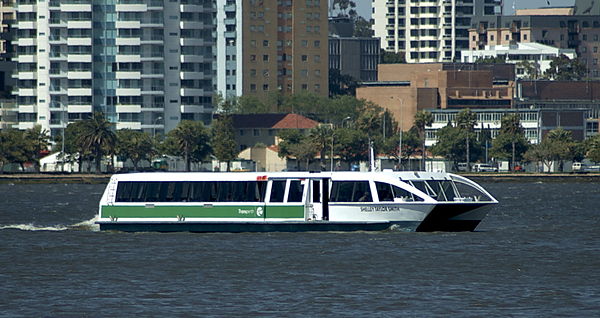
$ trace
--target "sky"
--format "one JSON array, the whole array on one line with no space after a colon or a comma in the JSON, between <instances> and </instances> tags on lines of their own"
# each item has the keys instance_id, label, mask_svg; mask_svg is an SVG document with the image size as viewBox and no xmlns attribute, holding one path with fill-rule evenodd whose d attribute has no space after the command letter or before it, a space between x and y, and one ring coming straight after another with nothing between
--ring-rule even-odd
<instances>
[{"instance_id":1,"label":"sky","mask_svg":"<svg viewBox=\"0 0 600 318\"><path fill-rule=\"evenodd\" d=\"M511 15L514 13L513 6L513 2L517 10L518 9L531 8L539 8L548 6L547 1L549 1L551 6L553 7L570 6L574 4L575 0L504 0L504 4L505 8L504 13L506 15ZM372 0L354 0L357 5L357 10L360 15L370 18L371 12L371 8Z\"/></svg>"}]
</instances>

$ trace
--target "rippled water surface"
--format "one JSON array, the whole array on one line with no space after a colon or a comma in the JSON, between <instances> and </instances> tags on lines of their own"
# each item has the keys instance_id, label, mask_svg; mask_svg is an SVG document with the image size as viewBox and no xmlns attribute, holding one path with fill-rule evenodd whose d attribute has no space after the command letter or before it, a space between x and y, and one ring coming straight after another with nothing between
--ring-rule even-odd
<instances>
[{"instance_id":1,"label":"rippled water surface","mask_svg":"<svg viewBox=\"0 0 600 318\"><path fill-rule=\"evenodd\" d=\"M0 185L0 317L186 317L193 316L322 317L347 316L400 317L489 317L592 317L600 313L600 183L482 183L500 202L473 233L259 233L253 234L133 233L101 232L92 224L103 185Z\"/></svg>"}]
</instances>

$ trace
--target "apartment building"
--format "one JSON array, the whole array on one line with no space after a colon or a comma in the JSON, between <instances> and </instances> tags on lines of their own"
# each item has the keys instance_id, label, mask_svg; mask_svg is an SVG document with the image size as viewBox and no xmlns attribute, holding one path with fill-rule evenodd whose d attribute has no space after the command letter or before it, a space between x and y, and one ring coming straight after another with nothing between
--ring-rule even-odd
<instances>
[{"instance_id":1,"label":"apartment building","mask_svg":"<svg viewBox=\"0 0 600 318\"><path fill-rule=\"evenodd\" d=\"M410 63L450 62L460 59L460 51L469 48L469 30L472 19L476 17L493 16L500 14L502 1L498 0L373 0L372 19L375 36L381 38L381 47L385 50L404 54L405 60Z\"/></svg>"},{"instance_id":2,"label":"apartment building","mask_svg":"<svg viewBox=\"0 0 600 318\"><path fill-rule=\"evenodd\" d=\"M487 46L508 45L518 42L525 43L539 43L563 49L574 49L580 61L588 68L588 76L594 78L600 78L600 66L599 62L600 56L600 2L591 0L577 0L574 6L567 10L551 10L521 11L521 13L531 13L531 15L499 16L495 17L477 17L469 30L469 50L481 50ZM570 14L557 15L566 12ZM542 16L541 13L548 13Z\"/></svg>"},{"instance_id":3,"label":"apartment building","mask_svg":"<svg viewBox=\"0 0 600 318\"><path fill-rule=\"evenodd\" d=\"M19 129L26 129L38 124L55 136L71 122L88 118L95 112L101 112L120 129L127 128L141 130L154 134L161 134L174 128L181 119L209 121L212 113L214 29L215 6L211 0L21 0L17 4L17 35L15 60L19 65L13 77L18 81L14 93L17 97Z\"/></svg>"},{"instance_id":4,"label":"apartment building","mask_svg":"<svg viewBox=\"0 0 600 318\"><path fill-rule=\"evenodd\" d=\"M324 0L251 0L243 2L242 19L238 26L242 31L242 55L243 71L238 69L237 74L242 77L242 93L247 96L254 96L263 99L272 94L278 92L286 95L304 92L309 92L326 96L328 92L328 23L327 19L328 3Z\"/></svg>"}]
</instances>

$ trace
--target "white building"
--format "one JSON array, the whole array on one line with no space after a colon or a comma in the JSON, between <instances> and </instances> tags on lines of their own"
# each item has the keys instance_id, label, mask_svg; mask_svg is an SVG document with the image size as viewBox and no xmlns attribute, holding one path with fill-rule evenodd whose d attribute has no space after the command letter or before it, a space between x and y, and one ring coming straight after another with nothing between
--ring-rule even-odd
<instances>
[{"instance_id":1,"label":"white building","mask_svg":"<svg viewBox=\"0 0 600 318\"><path fill-rule=\"evenodd\" d=\"M511 45L503 45L487 46L482 50L462 50L461 58L463 63L475 63L478 59L503 57L507 63L517 64L520 62L534 62L539 74L543 74L548 69L553 58L564 55L572 59L576 58L576 53L574 49L563 49L538 43L523 43L519 42ZM518 78L522 78L528 75L523 67L517 65L516 70L516 74Z\"/></svg>"},{"instance_id":2,"label":"white building","mask_svg":"<svg viewBox=\"0 0 600 318\"><path fill-rule=\"evenodd\" d=\"M501 0L373 0L372 18L374 22L373 27L376 37L381 38L381 48L387 51L403 53L408 63L451 62L459 59L460 51L468 48L469 44L468 34L472 18L478 16L496 15L500 13Z\"/></svg>"},{"instance_id":3,"label":"white building","mask_svg":"<svg viewBox=\"0 0 600 318\"><path fill-rule=\"evenodd\" d=\"M214 21L215 6L211 0L21 0L16 3L18 40L14 42L18 67L13 77L18 81L14 92L17 97L19 129L27 129L38 123L56 136L70 122L87 118L97 111L103 112L108 119L116 123L116 129L128 128L144 130L152 134L159 134L173 129L181 119L209 120L212 112L213 79Z\"/></svg>"},{"instance_id":4,"label":"white building","mask_svg":"<svg viewBox=\"0 0 600 318\"><path fill-rule=\"evenodd\" d=\"M243 71L242 47L242 12L243 4L242 0L216 0L216 52L218 52L214 69L216 73L216 91L225 97L230 96L241 96L242 92L243 84L241 75Z\"/></svg>"}]
</instances>

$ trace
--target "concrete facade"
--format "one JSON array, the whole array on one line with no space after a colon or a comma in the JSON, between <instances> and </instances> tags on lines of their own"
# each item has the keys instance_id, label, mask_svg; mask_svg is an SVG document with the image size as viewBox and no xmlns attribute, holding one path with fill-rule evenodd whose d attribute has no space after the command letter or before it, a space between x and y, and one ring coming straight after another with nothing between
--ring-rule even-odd
<instances>
[{"instance_id":1,"label":"concrete facade","mask_svg":"<svg viewBox=\"0 0 600 318\"><path fill-rule=\"evenodd\" d=\"M101 112L120 129L126 128L145 131L152 134L161 134L172 129L183 119L209 121L212 115L214 24L215 7L212 1L176 0L172 1L154 0L91 1L25 0L17 4L17 25L19 40L15 43L19 68L14 76L18 83L14 93L17 97L19 128L26 129L38 124L55 136L71 122L88 118L95 112Z\"/></svg>"}]
</instances>

